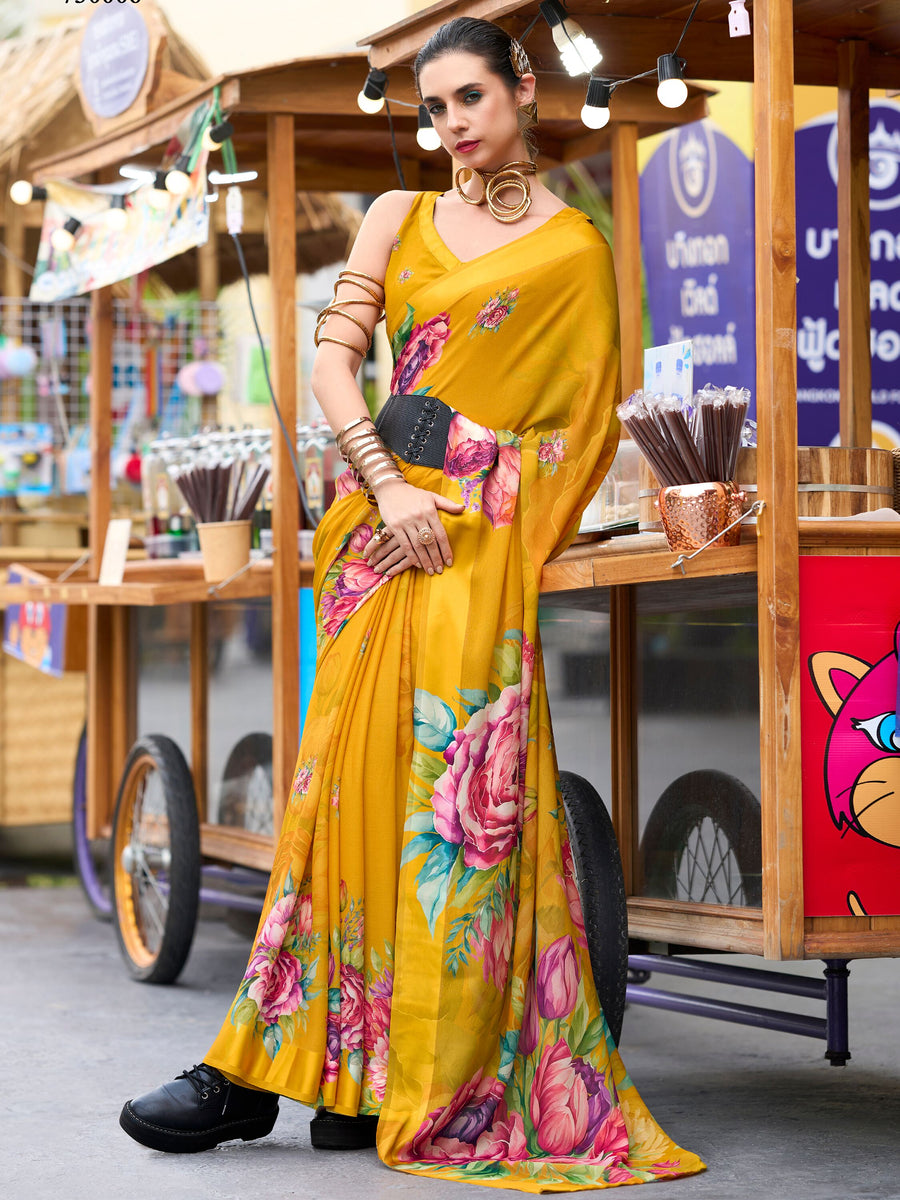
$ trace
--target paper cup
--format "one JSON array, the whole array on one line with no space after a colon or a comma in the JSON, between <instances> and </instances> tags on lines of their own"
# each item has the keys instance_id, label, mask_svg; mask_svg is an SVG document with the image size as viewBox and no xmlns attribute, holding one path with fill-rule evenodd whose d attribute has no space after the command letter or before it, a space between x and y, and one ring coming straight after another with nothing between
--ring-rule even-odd
<instances>
[{"instance_id":1,"label":"paper cup","mask_svg":"<svg viewBox=\"0 0 900 1200\"><path fill-rule=\"evenodd\" d=\"M250 557L252 522L247 520L197 524L205 580L211 583L217 583L233 575L248 563Z\"/></svg>"}]
</instances>

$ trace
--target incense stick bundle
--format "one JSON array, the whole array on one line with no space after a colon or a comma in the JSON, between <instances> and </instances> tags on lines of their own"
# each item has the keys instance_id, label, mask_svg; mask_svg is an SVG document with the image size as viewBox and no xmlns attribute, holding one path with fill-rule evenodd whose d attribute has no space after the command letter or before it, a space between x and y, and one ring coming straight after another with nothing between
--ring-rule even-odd
<instances>
[{"instance_id":1,"label":"incense stick bundle","mask_svg":"<svg viewBox=\"0 0 900 1200\"><path fill-rule=\"evenodd\" d=\"M170 474L198 524L250 519L269 476L269 466L258 463L248 484L241 489L246 466L243 460L227 459L220 462L203 465L196 463L181 467L170 467Z\"/></svg>"},{"instance_id":2,"label":"incense stick bundle","mask_svg":"<svg viewBox=\"0 0 900 1200\"><path fill-rule=\"evenodd\" d=\"M709 479L725 481L733 478L741 442L742 431L749 404L749 391L728 387L723 390L708 385L694 396L694 435Z\"/></svg>"},{"instance_id":3,"label":"incense stick bundle","mask_svg":"<svg viewBox=\"0 0 900 1200\"><path fill-rule=\"evenodd\" d=\"M617 414L663 487L730 480L734 477L749 400L749 391L728 387L724 390L708 386L695 395L691 404L671 396L649 396L637 391L618 407Z\"/></svg>"}]
</instances>

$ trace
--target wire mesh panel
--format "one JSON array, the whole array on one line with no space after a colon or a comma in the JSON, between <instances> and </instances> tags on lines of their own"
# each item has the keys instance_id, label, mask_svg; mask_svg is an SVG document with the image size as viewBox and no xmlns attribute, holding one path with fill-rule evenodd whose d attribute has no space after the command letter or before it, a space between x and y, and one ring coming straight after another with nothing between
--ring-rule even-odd
<instances>
[{"instance_id":1,"label":"wire mesh panel","mask_svg":"<svg viewBox=\"0 0 900 1200\"><path fill-rule=\"evenodd\" d=\"M114 301L112 415L114 437L124 430L136 438L147 429L163 429L172 433L185 433L200 422L200 398L184 396L176 380L180 368L193 359L218 356L220 335L217 304L194 301L146 300L137 305L127 301ZM48 304L0 297L0 324L8 346L27 346L34 354L31 368L23 375L8 374L0 354L0 424L38 422L51 426L55 446L70 446L85 438L88 419L91 345L90 300L79 298Z\"/></svg>"}]
</instances>

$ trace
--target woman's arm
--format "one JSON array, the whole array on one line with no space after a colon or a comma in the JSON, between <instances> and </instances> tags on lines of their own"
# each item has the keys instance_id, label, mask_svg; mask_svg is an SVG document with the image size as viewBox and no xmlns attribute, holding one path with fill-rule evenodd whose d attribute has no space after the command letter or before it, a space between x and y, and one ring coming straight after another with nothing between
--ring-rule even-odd
<instances>
[{"instance_id":1,"label":"woman's arm","mask_svg":"<svg viewBox=\"0 0 900 1200\"><path fill-rule=\"evenodd\" d=\"M369 280L384 280L394 236L410 208L414 192L388 192L374 201L364 219L348 261L348 270L369 278L356 283L352 277L342 280L336 290L336 303L353 315L353 321L339 311L332 312L321 326L320 334L338 341L323 340L318 349L312 372L312 389L334 432L369 413L355 378L380 313L363 283L382 297L384 288ZM375 483L373 491L383 521L393 534L391 555L378 555L391 574L417 564L432 573L453 562L448 539L437 511L463 512L464 506L408 484L401 478L389 478ZM423 546L418 540L418 531L427 527L433 529L434 542ZM347 301L366 301L349 305Z\"/></svg>"}]
</instances>

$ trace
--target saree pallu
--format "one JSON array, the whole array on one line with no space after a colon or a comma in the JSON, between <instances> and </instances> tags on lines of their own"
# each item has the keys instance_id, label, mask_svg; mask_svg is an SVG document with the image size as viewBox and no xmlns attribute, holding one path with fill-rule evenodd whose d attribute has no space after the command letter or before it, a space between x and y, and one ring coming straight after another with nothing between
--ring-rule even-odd
<instances>
[{"instance_id":1,"label":"saree pallu","mask_svg":"<svg viewBox=\"0 0 900 1200\"><path fill-rule=\"evenodd\" d=\"M567 545L615 453L619 367L615 285L609 247L581 213L569 208L501 249L461 263L440 240L433 223L434 192L417 197L393 244L386 282L387 327L395 360L391 392L437 396L453 409L443 470L401 464L409 483L466 503L461 516L443 513L454 561L440 576L413 569L386 580L362 556L379 517L346 473L315 538L318 649L316 679L260 928L237 997L206 1061L240 1082L347 1114L379 1113L378 1152L386 1164L404 1171L532 1192L580 1190L689 1174L704 1166L657 1127L625 1071L596 997L559 788L538 633L540 568Z\"/></svg>"}]
</instances>

